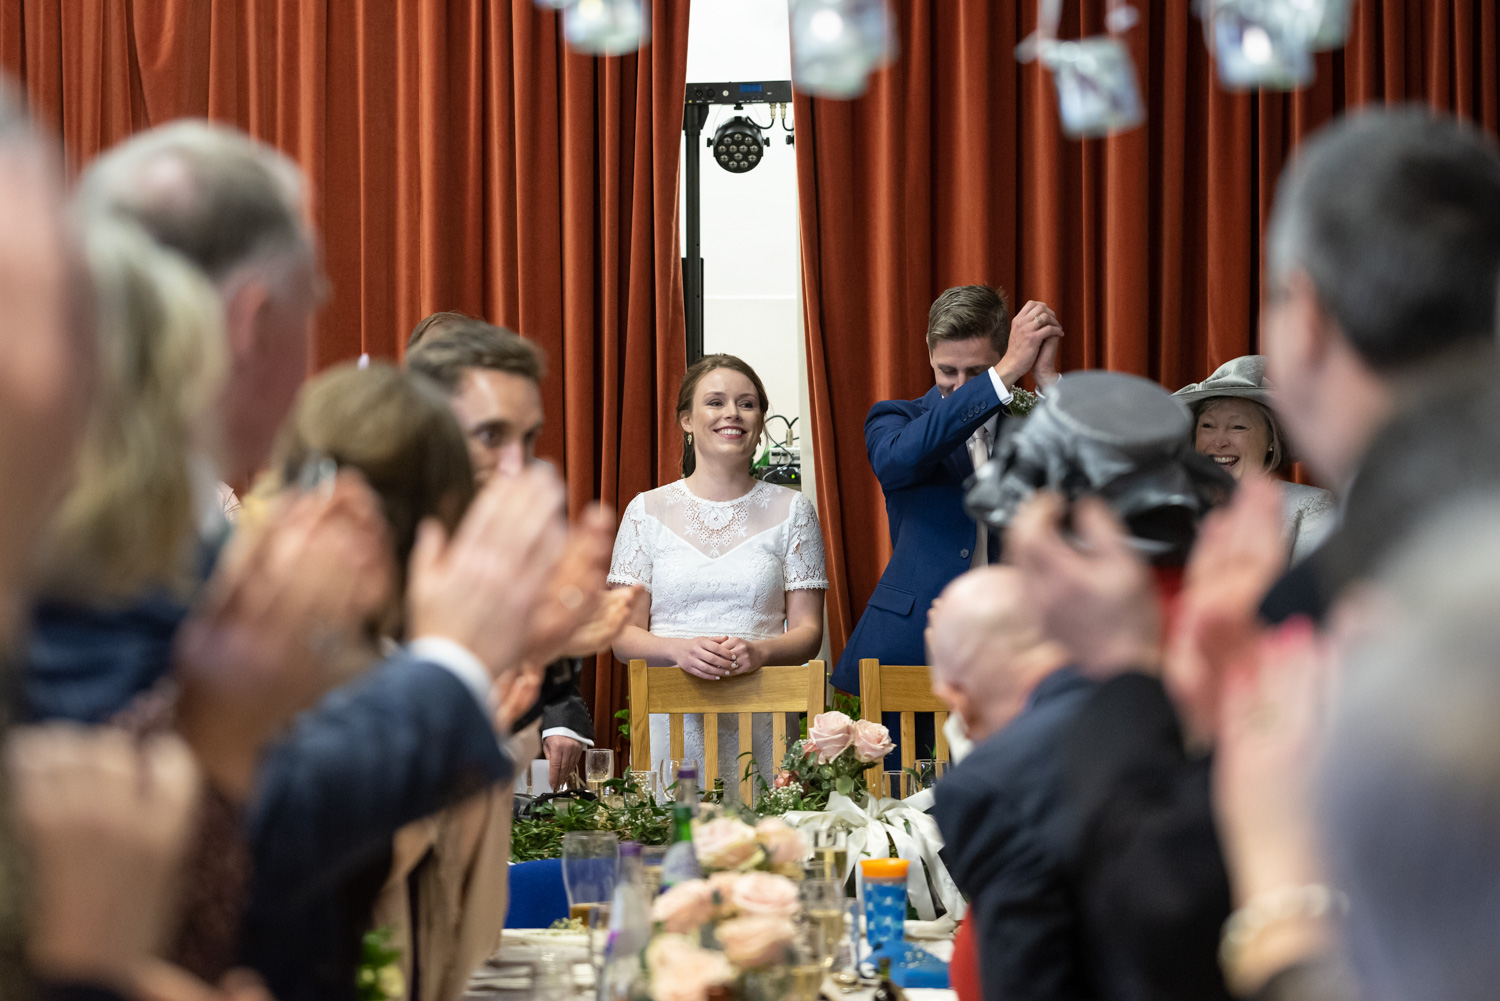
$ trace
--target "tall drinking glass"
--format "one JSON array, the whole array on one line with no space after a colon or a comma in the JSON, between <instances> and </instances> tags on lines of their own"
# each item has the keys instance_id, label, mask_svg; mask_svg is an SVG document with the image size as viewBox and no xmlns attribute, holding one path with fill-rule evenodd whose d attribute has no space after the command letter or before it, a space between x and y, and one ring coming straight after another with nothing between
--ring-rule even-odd
<instances>
[{"instance_id":1,"label":"tall drinking glass","mask_svg":"<svg viewBox=\"0 0 1500 1001\"><path fill-rule=\"evenodd\" d=\"M658 788L659 802L665 805L674 801L675 795L675 785L678 780L678 774L683 765L682 761L678 759L663 759L659 764L657 769L659 778Z\"/></svg>"},{"instance_id":2,"label":"tall drinking glass","mask_svg":"<svg viewBox=\"0 0 1500 1001\"><path fill-rule=\"evenodd\" d=\"M905 798L905 784L908 777L905 772L897 770L883 772L882 785L882 797L901 800Z\"/></svg>"},{"instance_id":3,"label":"tall drinking glass","mask_svg":"<svg viewBox=\"0 0 1500 1001\"><path fill-rule=\"evenodd\" d=\"M619 845L617 836L611 832L583 831L564 834L562 849L562 875L568 899L570 918L578 918L588 929L604 918L605 924L617 880L619 864Z\"/></svg>"},{"instance_id":4,"label":"tall drinking glass","mask_svg":"<svg viewBox=\"0 0 1500 1001\"><path fill-rule=\"evenodd\" d=\"M614 777L614 750L606 748L590 748L585 751L585 778L589 789L597 797L603 797L603 784Z\"/></svg>"},{"instance_id":5,"label":"tall drinking glass","mask_svg":"<svg viewBox=\"0 0 1500 1001\"><path fill-rule=\"evenodd\" d=\"M846 900L842 881L835 879L805 879L798 886L802 909L808 928L807 943L814 955L815 961L825 970L831 969L844 939L845 928Z\"/></svg>"}]
</instances>

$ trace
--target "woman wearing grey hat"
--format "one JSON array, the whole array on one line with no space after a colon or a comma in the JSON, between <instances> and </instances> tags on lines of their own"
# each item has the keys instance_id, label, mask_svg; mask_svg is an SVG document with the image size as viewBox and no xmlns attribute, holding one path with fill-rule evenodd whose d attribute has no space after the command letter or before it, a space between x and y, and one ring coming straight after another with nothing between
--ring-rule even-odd
<instances>
[{"instance_id":1,"label":"woman wearing grey hat","mask_svg":"<svg viewBox=\"0 0 1500 1001\"><path fill-rule=\"evenodd\" d=\"M1194 419L1194 447L1199 453L1209 456L1238 481L1248 473L1269 473L1291 463L1272 406L1274 396L1265 379L1265 357L1249 354L1224 363L1204 382L1187 385L1173 395L1192 408ZM1320 544L1335 521L1335 500L1328 490L1284 481L1285 519L1291 546L1291 562L1297 562Z\"/></svg>"}]
</instances>

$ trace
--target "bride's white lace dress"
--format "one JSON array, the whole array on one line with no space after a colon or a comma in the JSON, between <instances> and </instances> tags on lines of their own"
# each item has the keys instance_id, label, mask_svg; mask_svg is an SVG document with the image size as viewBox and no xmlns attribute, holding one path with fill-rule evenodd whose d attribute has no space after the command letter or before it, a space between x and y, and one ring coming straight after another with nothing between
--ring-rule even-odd
<instances>
[{"instance_id":1,"label":"bride's white lace dress","mask_svg":"<svg viewBox=\"0 0 1500 1001\"><path fill-rule=\"evenodd\" d=\"M733 636L755 641L780 635L786 631L785 592L797 589L827 589L823 544L813 504L798 491L760 481L745 495L732 501L718 502L697 498L681 480L636 496L623 514L614 549L609 582L618 585L643 585L650 594L650 632L663 637ZM737 720L719 716L720 761L716 772L732 789L741 773L734 756L738 747ZM773 760L770 716L755 717L752 747L756 764L769 783L779 762ZM702 763L704 747L701 716L689 715L684 724L685 758ZM669 756L667 716L651 716L652 768Z\"/></svg>"}]
</instances>

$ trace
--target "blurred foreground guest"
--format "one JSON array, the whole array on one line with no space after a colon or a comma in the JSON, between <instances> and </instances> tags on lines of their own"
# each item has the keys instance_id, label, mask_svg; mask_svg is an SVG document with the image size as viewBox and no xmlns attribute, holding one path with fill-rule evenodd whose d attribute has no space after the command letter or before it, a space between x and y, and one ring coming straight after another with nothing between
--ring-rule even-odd
<instances>
[{"instance_id":1,"label":"blurred foreground guest","mask_svg":"<svg viewBox=\"0 0 1500 1001\"><path fill-rule=\"evenodd\" d=\"M1366 628L1348 656L1327 755L1315 790L1331 884L1348 896L1343 938L1363 996L1459 1001L1492 997L1500 965L1486 935L1500 906L1500 880L1493 846L1500 834L1500 770L1493 721L1500 708L1500 675L1495 668L1495 651L1500 648L1500 561L1500 507L1493 494L1486 502L1436 517L1379 577L1376 614L1364 616ZM1272 712L1299 707L1272 703Z\"/></svg>"},{"instance_id":2,"label":"blurred foreground guest","mask_svg":"<svg viewBox=\"0 0 1500 1001\"><path fill-rule=\"evenodd\" d=\"M76 199L85 215L117 215L135 221L159 243L182 254L209 278L221 298L230 372L219 407L223 432L223 477L233 485L245 485L267 458L277 429L305 375L312 320L326 292L316 241L304 221L305 194L300 170L281 153L232 128L186 119L139 133L102 154L83 174Z\"/></svg>"},{"instance_id":3,"label":"blurred foreground guest","mask_svg":"<svg viewBox=\"0 0 1500 1001\"><path fill-rule=\"evenodd\" d=\"M369 589L358 615L361 630L350 646L351 666L366 669L405 639L403 601L405 570L421 520L434 517L450 530L457 526L475 491L464 442L443 398L430 386L388 365L377 363L363 369L349 364L331 369L304 387L278 439L269 476L258 491L291 493L316 487L309 481L338 469L355 470L374 490L384 516L383 559L372 575L382 586ZM513 784L505 781L402 828L383 852L372 852L365 870L344 879L341 942L329 941L330 950L349 958L346 974L353 983L362 935L368 927L390 926L410 998L453 998L459 996L473 969L496 950L504 920ZM535 675L518 674L494 698L502 713L495 727L503 735L534 693ZM535 727L511 738L505 750L516 763L528 762L536 751ZM276 844L262 839L262 851Z\"/></svg>"},{"instance_id":4,"label":"blurred foreground guest","mask_svg":"<svg viewBox=\"0 0 1500 1001\"><path fill-rule=\"evenodd\" d=\"M1083 998L1091 995L1090 979L1067 880L1056 821L1058 783L1057 736L1093 684L1067 666L1067 651L1046 639L1027 614L1022 595L1026 580L1016 568L995 566L971 571L951 582L933 605L927 635L934 690L962 718L976 746L939 784L934 812L943 831L950 871L971 902L971 934L978 947L982 983L986 998Z\"/></svg>"},{"instance_id":5,"label":"blurred foreground guest","mask_svg":"<svg viewBox=\"0 0 1500 1001\"><path fill-rule=\"evenodd\" d=\"M540 381L545 377L545 358L538 347L508 330L467 318L428 329L426 340L406 357L406 367L434 382L448 393L449 403L465 437L476 480L481 485L493 476L513 476L537 463L536 446L544 422ZM549 763L550 785L556 790L579 775L584 749L594 743L594 722L578 686L579 659L606 650L640 597L640 588L612 589L598 617L566 645L567 661L549 670L542 695L541 722L542 749Z\"/></svg>"},{"instance_id":6,"label":"blurred foreground guest","mask_svg":"<svg viewBox=\"0 0 1500 1001\"><path fill-rule=\"evenodd\" d=\"M130 222L99 219L88 226L85 246L99 296L100 381L77 473L44 544L43 571L24 679L26 711L33 718L61 718L93 723L108 719L168 673L172 639L200 582L200 522L219 504L212 475L200 473L213 449L211 413L221 390L225 361L219 302L207 280L180 256L159 247Z\"/></svg>"},{"instance_id":7,"label":"blurred foreground guest","mask_svg":"<svg viewBox=\"0 0 1500 1001\"><path fill-rule=\"evenodd\" d=\"M115 990L147 991L156 999L212 999L214 990L151 959L171 929L174 872L193 812L197 779L187 750L169 738L139 746L120 734L42 730L7 733L7 764L0 777L0 992L7 998L26 997L32 992L22 959L44 983L44 998L107 997ZM0 93L0 270L5 365L0 367L0 484L0 630L11 644L35 545L72 468L71 460L89 415L96 368L91 286L62 214L60 159L46 142L38 139L7 89ZM242 979L227 985L227 994L241 1001L265 1001L264 992ZM12 821L31 854L22 866ZM30 922L23 956L20 922L23 912ZM22 869L29 900L21 906Z\"/></svg>"},{"instance_id":8,"label":"blurred foreground guest","mask_svg":"<svg viewBox=\"0 0 1500 1001\"><path fill-rule=\"evenodd\" d=\"M1494 352L1497 286L1500 282L1500 154L1492 138L1471 125L1421 109L1363 110L1324 128L1304 142L1280 182L1266 236L1266 305L1261 318L1268 377L1277 392L1277 409L1300 456L1318 479L1342 494L1355 482L1377 431L1398 411L1429 399L1445 377L1484 360ZM1264 614L1274 622L1298 613L1321 617L1333 599L1317 555L1294 567L1267 598Z\"/></svg>"},{"instance_id":9,"label":"blurred foreground guest","mask_svg":"<svg viewBox=\"0 0 1500 1001\"><path fill-rule=\"evenodd\" d=\"M1239 481L1248 474L1276 473L1291 464L1291 455L1273 409L1274 397L1265 380L1265 358L1250 354L1225 363L1206 380L1183 387L1173 395L1193 409L1195 449L1207 455ZM1285 528L1293 563L1317 548L1332 528L1336 517L1334 498L1328 490L1292 482L1283 482Z\"/></svg>"}]
</instances>

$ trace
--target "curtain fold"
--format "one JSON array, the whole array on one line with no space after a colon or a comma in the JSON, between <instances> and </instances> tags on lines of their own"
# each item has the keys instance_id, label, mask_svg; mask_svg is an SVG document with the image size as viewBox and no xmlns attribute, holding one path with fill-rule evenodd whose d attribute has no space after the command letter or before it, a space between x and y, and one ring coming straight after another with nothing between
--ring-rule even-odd
<instances>
[{"instance_id":1,"label":"curtain fold","mask_svg":"<svg viewBox=\"0 0 1500 1001\"><path fill-rule=\"evenodd\" d=\"M75 166L135 131L181 116L202 116L236 125L292 156L305 170L333 291L308 360L312 370L360 355L397 357L414 322L434 310L459 310L514 327L546 349L551 371L542 389L548 421L538 449L566 475L572 512L596 497L621 509L635 494L674 477L677 448L670 409L685 363L677 191L689 0L652 0L654 40L638 54L597 60L566 49L557 16L524 0L144 0L84 4L71 0L9 0L0 7L0 67L24 84L34 114L62 137ZM611 714L625 705L626 686L607 656L584 677L601 738L618 744Z\"/></svg>"},{"instance_id":2,"label":"curtain fold","mask_svg":"<svg viewBox=\"0 0 1500 1001\"><path fill-rule=\"evenodd\" d=\"M1014 46L1035 28L1034 2L894 0L902 57L852 103L795 97L811 435L831 580L828 611L833 656L838 656L891 553L883 499L864 452L863 420L874 401L919 396L932 385L924 341L927 308L942 288L983 281L1005 287L1017 308L1029 299L1046 300L1064 323L1063 368L1102 367L1146 375L1173 389L1202 378L1229 358L1257 350L1262 232L1281 168L1301 137L1346 109L1369 103L1415 101L1460 114L1495 132L1500 125L1500 0L1358 0L1347 48L1317 55L1317 82L1296 93L1232 94L1220 89L1189 3L1135 3L1142 20L1126 35L1149 114L1145 127L1107 140L1070 141L1060 134L1051 79L1039 66L1016 63ZM1065 3L1063 38L1103 32L1104 0Z\"/></svg>"}]
</instances>

